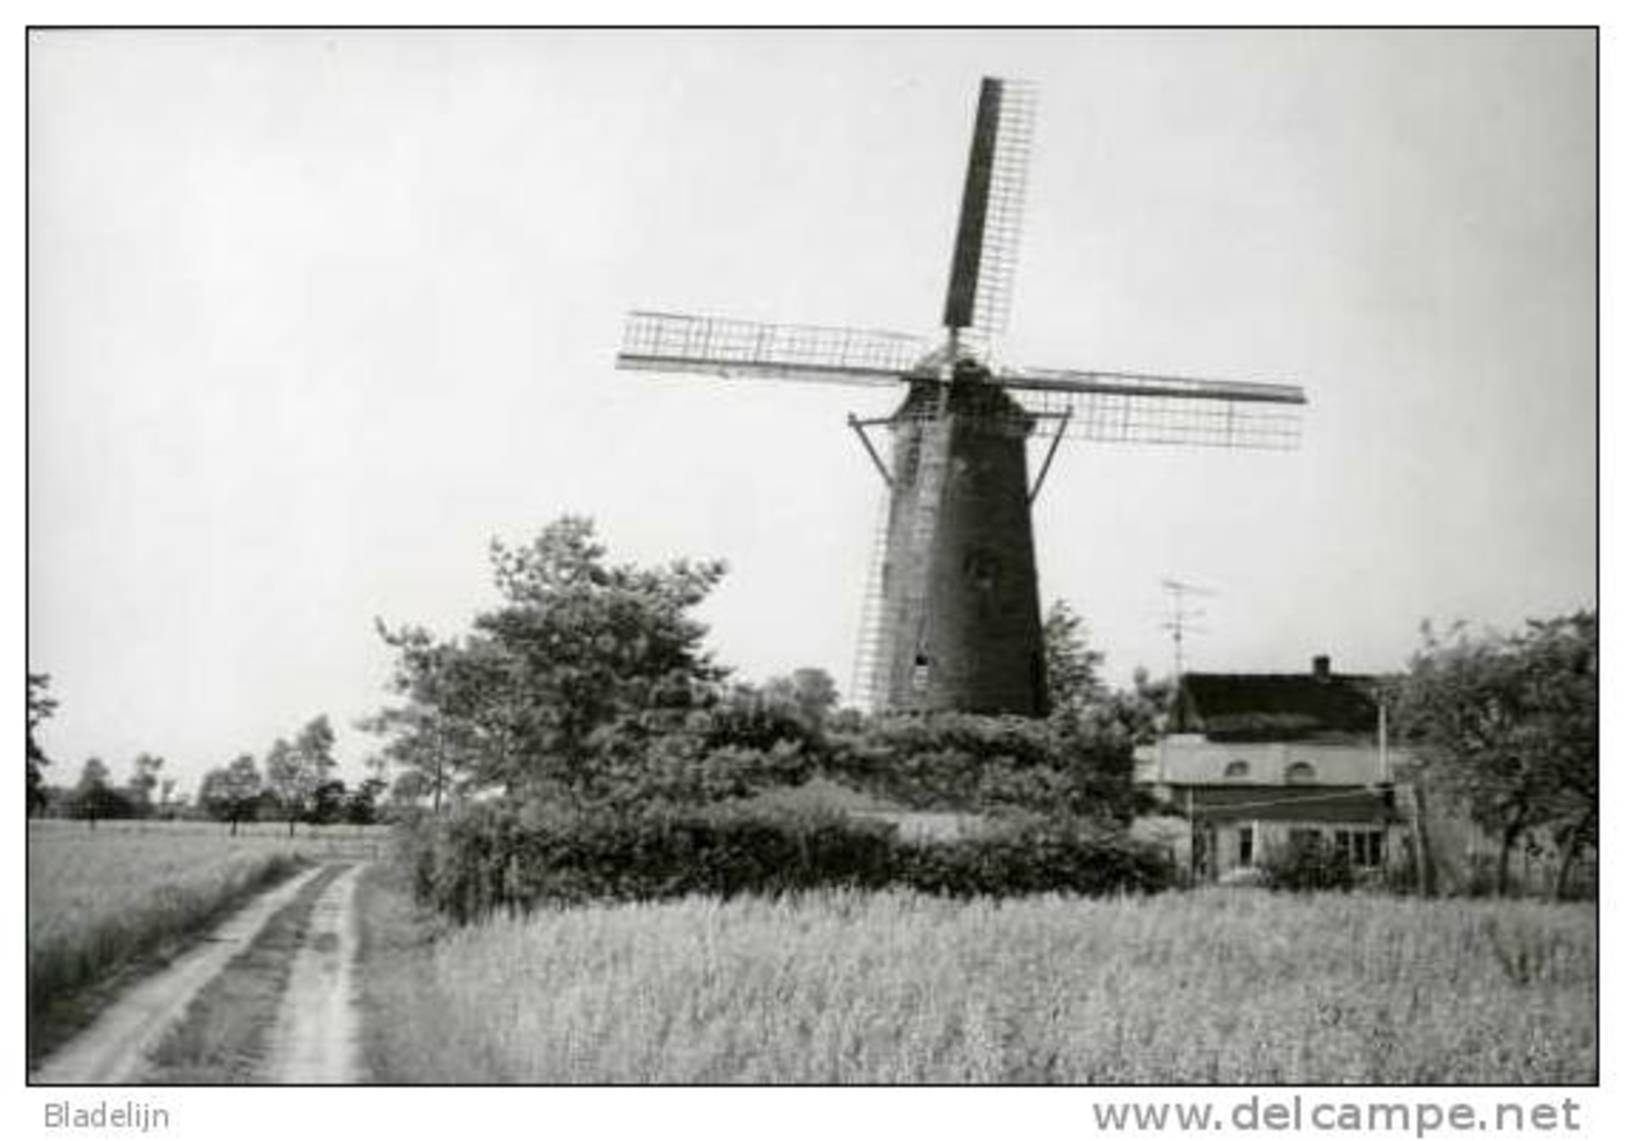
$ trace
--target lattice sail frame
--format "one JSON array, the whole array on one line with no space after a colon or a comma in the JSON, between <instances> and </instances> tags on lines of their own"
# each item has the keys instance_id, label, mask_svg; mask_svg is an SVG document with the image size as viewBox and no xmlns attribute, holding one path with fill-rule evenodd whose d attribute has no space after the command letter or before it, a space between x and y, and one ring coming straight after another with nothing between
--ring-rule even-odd
<instances>
[{"instance_id":1,"label":"lattice sail frame","mask_svg":"<svg viewBox=\"0 0 1625 1141\"><path fill-rule=\"evenodd\" d=\"M985 363L991 358L993 337L1007 328L1014 275L1019 253L1037 103L1036 88L1028 82L987 77L980 88L952 254L943 319L955 356L964 353Z\"/></svg>"},{"instance_id":2,"label":"lattice sail frame","mask_svg":"<svg viewBox=\"0 0 1625 1141\"><path fill-rule=\"evenodd\" d=\"M890 384L919 368L931 354L932 344L922 337L884 331L809 325L771 324L727 318L636 310L628 315L616 367L633 370L690 372L726 376L758 376L855 384Z\"/></svg>"},{"instance_id":3,"label":"lattice sail frame","mask_svg":"<svg viewBox=\"0 0 1625 1141\"><path fill-rule=\"evenodd\" d=\"M1094 442L1180 445L1284 451L1296 449L1300 441L1304 395L1300 386L1151 374L1028 368L993 374L989 382L1017 397L1034 436L1057 436Z\"/></svg>"},{"instance_id":4,"label":"lattice sail frame","mask_svg":"<svg viewBox=\"0 0 1625 1141\"><path fill-rule=\"evenodd\" d=\"M975 318L971 329L985 337L1007 330L1015 270L1018 264L1037 103L1036 87L1029 82L1002 79L999 118L983 233L983 245L975 298Z\"/></svg>"},{"instance_id":5,"label":"lattice sail frame","mask_svg":"<svg viewBox=\"0 0 1625 1141\"><path fill-rule=\"evenodd\" d=\"M1301 438L1302 412L1290 405L1203 402L1159 396L1138 396L1096 392L1075 394L1021 394L1021 402L1034 417L1033 436L1055 435L1092 442L1214 447L1274 451L1295 451Z\"/></svg>"},{"instance_id":6,"label":"lattice sail frame","mask_svg":"<svg viewBox=\"0 0 1625 1141\"><path fill-rule=\"evenodd\" d=\"M1091 441L1289 450L1300 442L1303 392L1298 386L1120 372L1020 368L989 374L987 381L1017 396L1025 413L1004 415L1010 429ZM946 375L946 351L919 337L890 332L823 326L766 324L726 318L640 311L630 314L617 364L622 369L837 383L872 387L938 380ZM892 420L916 418L941 402L905 402Z\"/></svg>"}]
</instances>

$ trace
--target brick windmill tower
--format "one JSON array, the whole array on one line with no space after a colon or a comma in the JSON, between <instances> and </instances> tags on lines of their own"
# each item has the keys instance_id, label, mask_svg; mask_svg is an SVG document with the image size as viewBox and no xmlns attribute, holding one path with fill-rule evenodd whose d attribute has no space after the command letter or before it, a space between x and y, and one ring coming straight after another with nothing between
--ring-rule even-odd
<instances>
[{"instance_id":1,"label":"brick windmill tower","mask_svg":"<svg viewBox=\"0 0 1625 1141\"><path fill-rule=\"evenodd\" d=\"M890 491L884 537L860 636L857 697L872 708L1039 715L1048 708L1031 509L1061 439L1281 449L1296 447L1304 393L1298 386L1141 374L999 366L991 359L991 337L1004 329L1018 244L1035 105L1030 85L988 77L981 84L944 311L945 341L860 329L772 324L648 311L630 313L616 367L627 369L904 387L903 400L891 415L878 419L847 419ZM1028 480L1027 441L1049 438L1036 478ZM876 427L891 432L889 466L868 434Z\"/></svg>"}]
</instances>

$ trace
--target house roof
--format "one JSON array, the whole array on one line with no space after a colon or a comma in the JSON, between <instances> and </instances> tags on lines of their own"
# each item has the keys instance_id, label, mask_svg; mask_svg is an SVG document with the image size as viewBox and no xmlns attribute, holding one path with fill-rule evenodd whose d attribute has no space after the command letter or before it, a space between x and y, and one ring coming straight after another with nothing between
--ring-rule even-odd
<instances>
[{"instance_id":1,"label":"house roof","mask_svg":"<svg viewBox=\"0 0 1625 1141\"><path fill-rule=\"evenodd\" d=\"M1370 736L1377 728L1378 710L1372 693L1373 679L1363 675L1335 674L1328 672L1304 674L1242 674L1190 673L1183 676L1173 712L1175 732L1200 733L1215 741L1290 740L1314 736Z\"/></svg>"}]
</instances>

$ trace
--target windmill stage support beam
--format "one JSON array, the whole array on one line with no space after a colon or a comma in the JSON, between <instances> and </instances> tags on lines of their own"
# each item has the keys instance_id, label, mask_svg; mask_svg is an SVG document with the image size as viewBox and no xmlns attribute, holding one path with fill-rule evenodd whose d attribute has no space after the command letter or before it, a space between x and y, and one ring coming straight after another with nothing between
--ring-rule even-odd
<instances>
[{"instance_id":1,"label":"windmill stage support beam","mask_svg":"<svg viewBox=\"0 0 1625 1141\"><path fill-rule=\"evenodd\" d=\"M1064 437L1066 428L1072 414L1071 408L1059 416L1060 424L1051 437L1049 446L1033 486L1028 494L1027 500L1029 507L1036 501L1052 463L1060 442Z\"/></svg>"},{"instance_id":2,"label":"windmill stage support beam","mask_svg":"<svg viewBox=\"0 0 1625 1141\"><path fill-rule=\"evenodd\" d=\"M848 424L855 432L872 462L888 488L893 487L893 479L866 433L865 428L870 423L884 423L889 421L861 421L855 415L849 414L848 419Z\"/></svg>"}]
</instances>

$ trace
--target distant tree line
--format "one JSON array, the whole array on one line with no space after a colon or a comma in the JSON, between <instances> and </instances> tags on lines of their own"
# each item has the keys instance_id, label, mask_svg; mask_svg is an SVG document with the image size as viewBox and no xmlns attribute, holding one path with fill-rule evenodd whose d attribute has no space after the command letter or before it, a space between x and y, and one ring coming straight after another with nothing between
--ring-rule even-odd
<instances>
[{"instance_id":1,"label":"distant tree line","mask_svg":"<svg viewBox=\"0 0 1625 1141\"><path fill-rule=\"evenodd\" d=\"M351 787L332 774L337 765L332 756L334 733L325 714L311 720L290 740L278 738L267 751L262 764L251 754L243 753L228 764L209 770L199 784L198 805L209 817L229 824L234 835L240 823L256 821L286 821L291 836L296 824L378 823L382 810L381 798L388 787L378 760L368 762L369 776Z\"/></svg>"},{"instance_id":2,"label":"distant tree line","mask_svg":"<svg viewBox=\"0 0 1625 1141\"><path fill-rule=\"evenodd\" d=\"M92 756L83 763L76 783L70 786L57 786L34 780L34 772L30 772L29 815L65 816L93 821L106 819L172 818L185 809L184 799L175 795L176 779L161 775L165 762L162 757L143 752L132 761L129 777L122 783L116 782L108 765L101 758Z\"/></svg>"},{"instance_id":3,"label":"distant tree line","mask_svg":"<svg viewBox=\"0 0 1625 1141\"><path fill-rule=\"evenodd\" d=\"M84 763L78 782L70 787L53 786L45 780L44 769L53 763L35 737L37 729L54 715L60 703L50 692L50 675L30 671L27 675L27 736L26 740L27 786L26 808L29 816L53 814L90 820L145 817L169 814L179 803L174 799L175 779L163 776L164 758L143 752L133 759L130 776L124 785L116 785L105 762L93 756Z\"/></svg>"},{"instance_id":4,"label":"distant tree line","mask_svg":"<svg viewBox=\"0 0 1625 1141\"><path fill-rule=\"evenodd\" d=\"M240 823L255 821L286 821L291 835L296 823L375 823L384 812L383 795L388 789L382 757L368 762L369 776L351 787L334 775L334 733L325 714L312 719L290 740L277 738L261 762L247 752L203 775L194 801L176 794L176 779L164 775L165 759L143 751L132 760L128 779L117 783L106 761L94 756L85 760L76 783L65 787L47 783L43 769L52 763L36 740L35 730L57 710L58 700L49 694L49 675L28 673L27 814L85 819L93 828L98 820L204 818L226 822L234 835Z\"/></svg>"}]
</instances>

